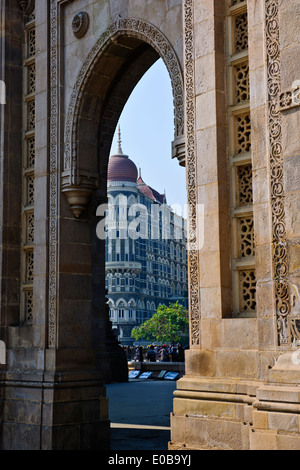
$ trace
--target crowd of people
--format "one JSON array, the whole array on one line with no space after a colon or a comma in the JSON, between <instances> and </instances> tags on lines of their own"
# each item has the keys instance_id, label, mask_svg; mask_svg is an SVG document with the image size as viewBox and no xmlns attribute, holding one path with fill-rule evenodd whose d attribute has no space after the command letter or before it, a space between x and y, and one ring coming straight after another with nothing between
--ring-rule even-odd
<instances>
[{"instance_id":1,"label":"crowd of people","mask_svg":"<svg viewBox=\"0 0 300 470\"><path fill-rule=\"evenodd\" d=\"M184 362L184 351L185 349L182 345L178 344L174 346L166 345L159 346L157 345L150 345L146 347L140 346L123 346L124 351L125 350L128 361L139 362Z\"/></svg>"}]
</instances>

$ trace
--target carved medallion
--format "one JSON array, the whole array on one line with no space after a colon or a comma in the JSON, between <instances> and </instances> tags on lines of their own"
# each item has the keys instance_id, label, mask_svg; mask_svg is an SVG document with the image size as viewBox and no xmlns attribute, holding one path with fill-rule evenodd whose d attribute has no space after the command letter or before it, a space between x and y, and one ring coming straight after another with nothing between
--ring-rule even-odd
<instances>
[{"instance_id":1,"label":"carved medallion","mask_svg":"<svg viewBox=\"0 0 300 470\"><path fill-rule=\"evenodd\" d=\"M87 33L89 26L90 21L89 19L89 15L85 12L81 12L77 14L76 14L72 22L72 29L73 33L76 38L81 38Z\"/></svg>"}]
</instances>

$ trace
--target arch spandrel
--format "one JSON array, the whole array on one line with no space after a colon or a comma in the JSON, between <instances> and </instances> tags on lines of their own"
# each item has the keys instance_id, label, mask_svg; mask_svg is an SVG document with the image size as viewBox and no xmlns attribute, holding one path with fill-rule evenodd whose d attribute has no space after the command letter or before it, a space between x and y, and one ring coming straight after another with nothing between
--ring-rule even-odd
<instances>
[{"instance_id":1,"label":"arch spandrel","mask_svg":"<svg viewBox=\"0 0 300 470\"><path fill-rule=\"evenodd\" d=\"M184 165L185 144L184 139L184 95L183 76L179 60L171 44L162 32L151 24L139 19L128 18L117 20L102 34L90 51L79 72L71 96L67 113L65 127L65 146L63 166L63 177L62 188L76 217L80 216L91 194L97 186L99 175L97 170L99 134L99 129L103 121L103 115L109 105L109 101L118 87L116 82L122 85L122 79L128 80L129 74L136 76L128 86L128 96L123 96L124 106L135 85L157 59L162 58L169 72L174 98L174 129L173 158L177 157L181 165ZM84 159L82 150L83 146L89 155L89 159ZM111 71L111 77L104 77L103 69ZM119 119L122 109L116 113L115 122ZM125 48L129 52L127 57L123 57Z\"/></svg>"}]
</instances>

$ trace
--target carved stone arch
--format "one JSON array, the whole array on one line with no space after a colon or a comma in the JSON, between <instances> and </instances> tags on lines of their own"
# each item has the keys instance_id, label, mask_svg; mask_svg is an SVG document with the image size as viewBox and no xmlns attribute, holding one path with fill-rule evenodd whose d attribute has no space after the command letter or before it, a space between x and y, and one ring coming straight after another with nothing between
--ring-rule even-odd
<instances>
[{"instance_id":1,"label":"carved stone arch","mask_svg":"<svg viewBox=\"0 0 300 470\"><path fill-rule=\"evenodd\" d=\"M35 6L35 0L17 0L17 2L23 11L25 15L30 15L33 13Z\"/></svg>"},{"instance_id":2,"label":"carved stone arch","mask_svg":"<svg viewBox=\"0 0 300 470\"><path fill-rule=\"evenodd\" d=\"M128 302L128 306L132 306L134 308L138 307L137 306L136 300L134 298L130 298L130 300Z\"/></svg>"},{"instance_id":3,"label":"carved stone arch","mask_svg":"<svg viewBox=\"0 0 300 470\"><path fill-rule=\"evenodd\" d=\"M116 302L115 304L117 308L125 308L127 307L127 303L125 299L123 298L119 298Z\"/></svg>"},{"instance_id":4,"label":"carved stone arch","mask_svg":"<svg viewBox=\"0 0 300 470\"><path fill-rule=\"evenodd\" d=\"M132 205L136 204L137 201L135 196L131 194L128 198L128 207L130 207Z\"/></svg>"},{"instance_id":5,"label":"carved stone arch","mask_svg":"<svg viewBox=\"0 0 300 470\"><path fill-rule=\"evenodd\" d=\"M100 123L108 130L104 136L106 153L109 151L112 138L112 123L107 124L106 116L113 90L117 88L122 79L131 81L128 87L128 96L123 97L124 102L120 106L124 106L134 87L143 75L158 58L162 58L169 73L174 97L174 130L173 157L177 157L181 165L185 165L184 116L184 91L183 76L180 64L175 52L167 38L154 26L140 19L129 18L116 21L102 34L87 56L78 75L72 92L66 117L64 143L65 148L63 166L62 189L66 196L75 216L79 217L84 210L90 195L99 184L99 173L96 168L99 163L99 149L95 142L99 137ZM90 162L84 162L81 158L81 147L85 144L85 151L89 154ZM115 66L109 81L101 72L102 64L106 71ZM119 118L123 108L118 111ZM142 66L137 67L139 60ZM107 156L101 160L109 160ZM118 70L118 60L121 64ZM104 161L100 165L105 166Z\"/></svg>"}]
</instances>

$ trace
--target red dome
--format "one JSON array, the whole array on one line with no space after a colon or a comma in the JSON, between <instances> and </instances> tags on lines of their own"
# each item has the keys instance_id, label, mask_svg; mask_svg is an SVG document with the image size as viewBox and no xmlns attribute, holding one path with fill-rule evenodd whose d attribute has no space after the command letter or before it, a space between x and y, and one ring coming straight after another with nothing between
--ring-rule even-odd
<instances>
[{"instance_id":1,"label":"red dome","mask_svg":"<svg viewBox=\"0 0 300 470\"><path fill-rule=\"evenodd\" d=\"M121 181L135 183L137 182L138 174L137 168L133 161L129 159L129 157L120 153L112 156L109 161L108 168L108 182Z\"/></svg>"}]
</instances>

